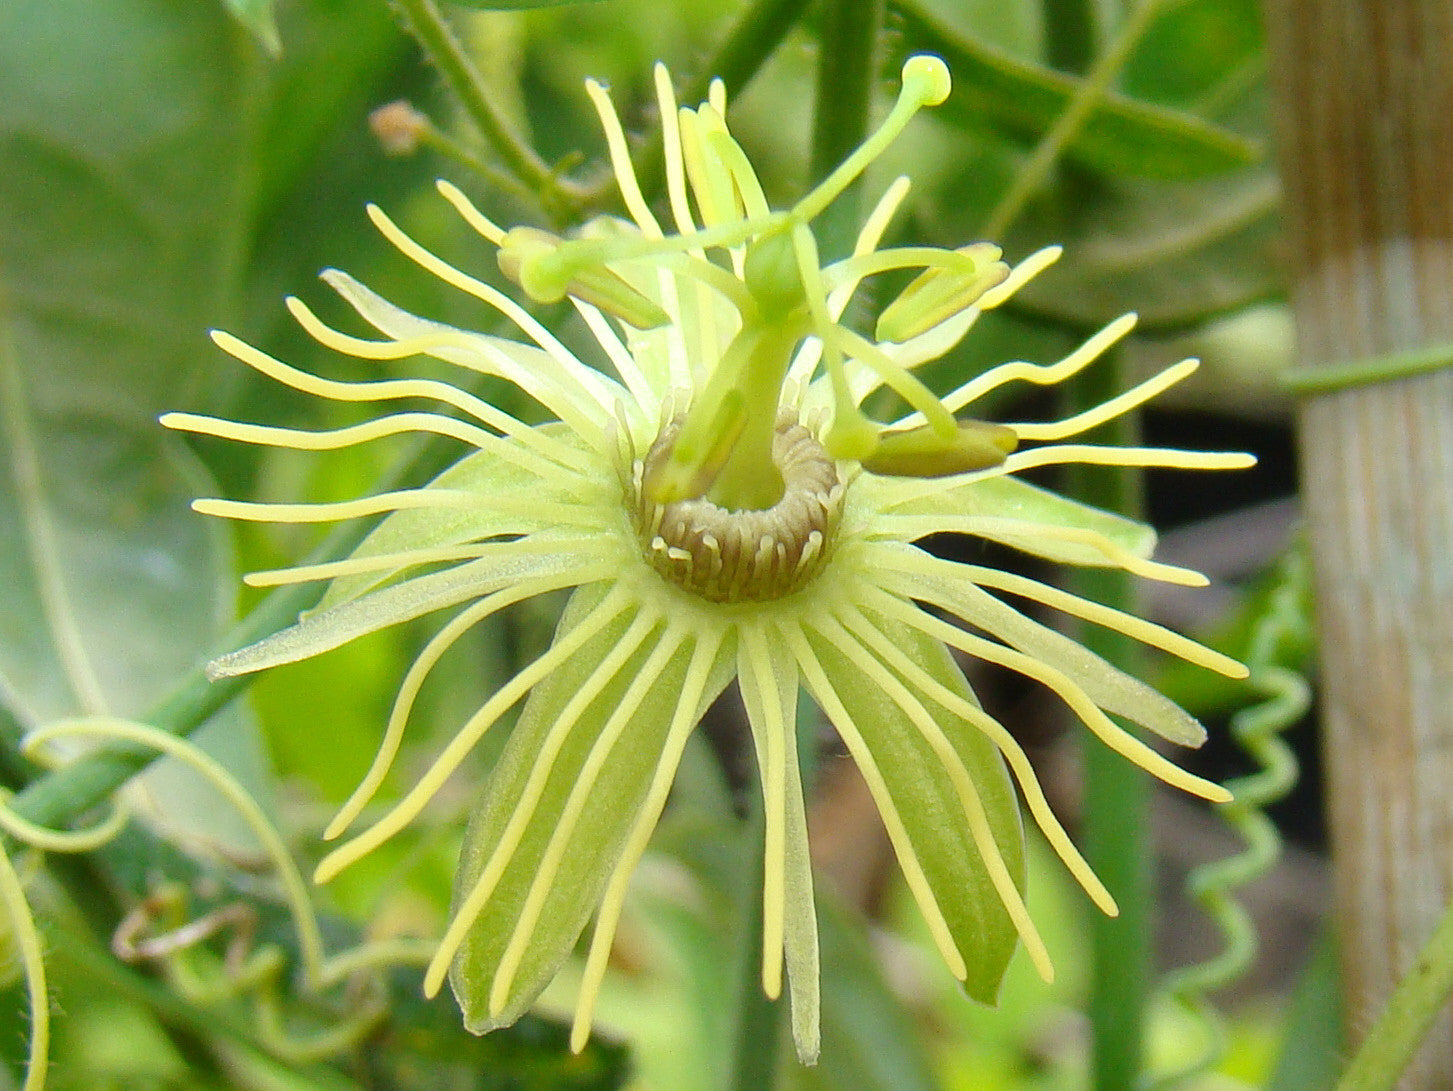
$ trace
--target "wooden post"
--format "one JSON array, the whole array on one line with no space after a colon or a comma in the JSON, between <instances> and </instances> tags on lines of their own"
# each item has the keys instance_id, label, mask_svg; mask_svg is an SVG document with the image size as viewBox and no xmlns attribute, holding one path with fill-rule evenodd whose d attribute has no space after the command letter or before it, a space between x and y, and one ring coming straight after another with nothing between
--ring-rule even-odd
<instances>
[{"instance_id":1,"label":"wooden post","mask_svg":"<svg viewBox=\"0 0 1453 1091\"><path fill-rule=\"evenodd\" d=\"M1308 396L1298 409L1307 521L1315 566L1321 654L1321 692L1340 945L1351 1036L1360 1038L1430 933L1453 891L1453 365L1413 376ZM1265 0L1277 105L1300 365L1307 370L1444 345L1453 364L1453 5L1446 0ZM1453 1089L1453 1018L1445 1011L1400 1087Z\"/></svg>"}]
</instances>

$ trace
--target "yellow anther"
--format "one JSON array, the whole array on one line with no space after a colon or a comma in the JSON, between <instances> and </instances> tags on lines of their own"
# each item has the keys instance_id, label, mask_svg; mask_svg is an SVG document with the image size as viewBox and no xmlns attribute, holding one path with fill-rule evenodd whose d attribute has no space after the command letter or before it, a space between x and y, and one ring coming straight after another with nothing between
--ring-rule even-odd
<instances>
[{"instance_id":1,"label":"yellow anther","mask_svg":"<svg viewBox=\"0 0 1453 1091\"><path fill-rule=\"evenodd\" d=\"M947 442L932 427L924 426L880 433L876 449L861 462L866 470L879 475L930 478L988 469L1001 465L1018 444L1014 429L998 424L970 420L958 422L957 436Z\"/></svg>"}]
</instances>

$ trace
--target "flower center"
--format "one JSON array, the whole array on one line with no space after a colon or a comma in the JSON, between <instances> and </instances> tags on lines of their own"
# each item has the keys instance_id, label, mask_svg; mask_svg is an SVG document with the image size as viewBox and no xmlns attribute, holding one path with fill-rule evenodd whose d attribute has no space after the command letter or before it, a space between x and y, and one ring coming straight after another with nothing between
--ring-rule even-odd
<instances>
[{"instance_id":1,"label":"flower center","mask_svg":"<svg viewBox=\"0 0 1453 1091\"><path fill-rule=\"evenodd\" d=\"M828 556L841 511L843 488L833 459L814 435L788 412L778 417L771 453L784 482L784 493L772 507L756 510L730 510L704 497L660 504L650 500L640 481L655 463L669 455L683 421L679 416L665 427L636 471L636 528L645 558L658 573L678 586L711 602L760 602L781 598L804 586L821 570Z\"/></svg>"}]
</instances>

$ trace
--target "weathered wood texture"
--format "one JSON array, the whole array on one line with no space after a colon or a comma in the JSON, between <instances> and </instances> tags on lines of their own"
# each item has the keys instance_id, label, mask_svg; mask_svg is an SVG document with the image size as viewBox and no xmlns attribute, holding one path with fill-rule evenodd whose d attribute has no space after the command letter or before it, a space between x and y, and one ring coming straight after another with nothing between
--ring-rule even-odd
<instances>
[{"instance_id":1,"label":"weathered wood texture","mask_svg":"<svg viewBox=\"0 0 1453 1091\"><path fill-rule=\"evenodd\" d=\"M1321 645L1321 691L1336 881L1336 904L1351 1035L1359 1038L1429 934L1453 891L1453 367L1432 374L1310 397L1299 407L1303 485L1315 565ZM1448 0L1265 0L1289 231L1289 251L1301 365L1309 368L1453 341L1453 3ZM1400 1087L1453 1089L1453 1018L1445 1011Z\"/></svg>"}]
</instances>

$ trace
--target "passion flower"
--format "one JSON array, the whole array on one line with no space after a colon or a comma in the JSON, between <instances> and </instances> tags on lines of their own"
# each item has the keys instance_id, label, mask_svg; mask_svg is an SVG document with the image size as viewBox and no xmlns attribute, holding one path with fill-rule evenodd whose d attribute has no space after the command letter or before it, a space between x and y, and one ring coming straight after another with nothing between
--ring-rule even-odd
<instances>
[{"instance_id":1,"label":"passion flower","mask_svg":"<svg viewBox=\"0 0 1453 1091\"><path fill-rule=\"evenodd\" d=\"M423 378L344 383L303 373L222 332L213 339L238 360L309 395L351 401L432 400L452 413L405 410L333 432L308 432L169 413L168 427L247 442L324 451L410 431L445 434L470 452L426 486L339 503L267 504L208 499L197 510L235 519L290 523L386 516L348 560L250 575L253 585L330 580L320 605L291 628L212 663L214 676L244 673L318 654L365 633L436 610L459 607L405 674L374 765L325 834L335 839L353 824L386 775L426 675L461 634L498 610L546 592L573 589L550 648L494 692L392 810L327 855L316 874L323 882L407 827L490 727L519 702L524 706L466 834L450 922L424 979L431 996L449 976L470 1028L482 1032L517 1020L551 979L594 914L573 1042L583 1045L632 872L664 808L685 743L708 704L734 680L744 700L760 768L765 818L763 988L776 997L787 972L797 1053L806 1062L818 1054L818 946L795 724L799 686L815 699L860 768L939 951L972 996L991 1001L1017 941L1047 979L1051 960L1023 904L1023 839L1016 793L1074 876L1106 913L1116 907L1051 812L1023 750L977 703L950 649L1008 667L1052 689L1104 743L1168 783L1213 801L1230 798L1222 788L1184 772L1108 718L1112 712L1179 744L1198 745L1203 728L1167 699L1002 599L1034 600L1237 678L1240 665L1158 626L1013 573L937 558L914 543L935 532L972 534L1066 564L1116 566L1149 578L1196 585L1198 574L1151 561L1152 531L1019 481L1018 470L1063 462L1212 469L1248 466L1247 456L1061 442L1144 402L1194 369L1188 360L1091 411L1061 422L989 424L963 412L1005 382L1058 383L1089 365L1133 328L1133 315L1113 322L1055 364L1004 363L939 399L912 371L956 345L983 311L999 305L1059 255L1052 247L1010 267L995 246L877 248L908 181L891 185L863 226L851 257L822 265L810 224L923 108L947 96L950 76L937 57L908 60L898 102L881 127L825 181L789 210L770 209L747 157L728 131L721 84L696 109L678 109L666 71L656 70L671 223L664 228L641 195L606 91L590 83L630 222L598 219L567 239L529 228L502 231L447 182L439 191L498 252L500 267L534 301L568 300L600 345L603 370L581 361L511 297L443 262L370 207L377 228L412 261L512 320L525 341L468 332L407 314L337 270L323 276L382 337L363 340L328 327L296 298L287 305L320 343L364 360L397 361L421 354L513 383L555 419L534 427L458 387ZM867 338L839 321L862 279L902 268L917 273ZM862 411L864 397L886 385L913 410L900 421L876 422Z\"/></svg>"}]
</instances>

